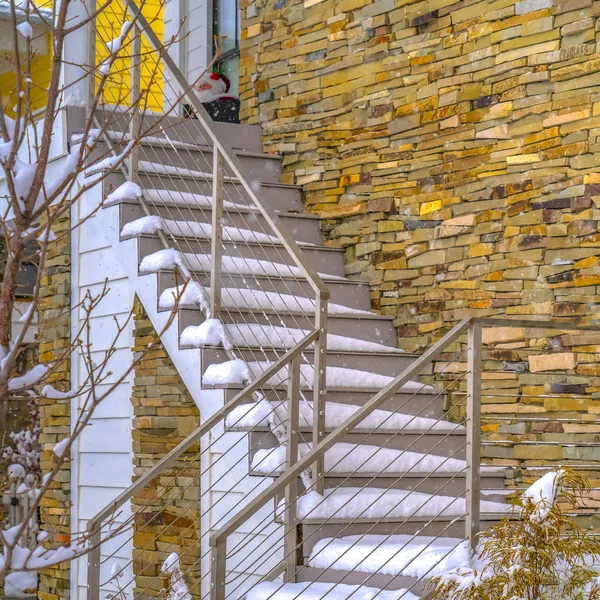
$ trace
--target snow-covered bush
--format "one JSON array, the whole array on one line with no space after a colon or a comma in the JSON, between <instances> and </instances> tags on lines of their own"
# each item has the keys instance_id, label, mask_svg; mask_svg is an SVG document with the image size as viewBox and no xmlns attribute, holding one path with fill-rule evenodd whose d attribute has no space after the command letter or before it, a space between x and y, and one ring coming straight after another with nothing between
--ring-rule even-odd
<instances>
[{"instance_id":1,"label":"snow-covered bush","mask_svg":"<svg viewBox=\"0 0 600 600\"><path fill-rule=\"evenodd\" d=\"M514 513L480 534L478 552L468 567L459 567L434 578L434 600L600 600L600 581L597 567L600 562L600 543L589 533L580 528L567 513L568 508L576 506L590 486L584 476L567 469L546 474L529 488L517 502Z\"/></svg>"}]
</instances>

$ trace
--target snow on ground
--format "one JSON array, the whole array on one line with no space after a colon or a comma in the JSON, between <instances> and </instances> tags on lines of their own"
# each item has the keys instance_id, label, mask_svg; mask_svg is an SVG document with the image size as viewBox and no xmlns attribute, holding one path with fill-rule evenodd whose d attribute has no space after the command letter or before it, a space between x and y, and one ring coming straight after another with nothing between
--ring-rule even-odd
<instances>
[{"instance_id":1,"label":"snow on ground","mask_svg":"<svg viewBox=\"0 0 600 600\"><path fill-rule=\"evenodd\" d=\"M312 491L300 497L297 503L297 511L299 519L322 519L334 516L341 519L374 518L398 518L435 517L439 515L446 517L460 517L466 514L465 498L461 498L395 489L361 488L344 487L325 490L324 497ZM487 501L481 501L481 513L506 513L512 509L510 505ZM283 514L283 500L278 506L278 513Z\"/></svg>"},{"instance_id":2,"label":"snow on ground","mask_svg":"<svg viewBox=\"0 0 600 600\"><path fill-rule=\"evenodd\" d=\"M464 427L450 422L388 411L379 409L370 414L359 424L358 429L378 429L382 431L425 431L430 430L437 433L464 432ZM275 401L269 402L264 400L257 403L240 405L230 412L226 419L226 426L231 427L268 427L270 415L274 412L280 422L285 422L287 418L287 402ZM325 428L332 429L338 427L361 407L357 405L346 404L327 401L325 408ZM299 419L300 427L305 428L312 428L313 412L313 401L299 403L300 413Z\"/></svg>"},{"instance_id":3,"label":"snow on ground","mask_svg":"<svg viewBox=\"0 0 600 600\"><path fill-rule=\"evenodd\" d=\"M398 590L384 590L363 586L317 582L288 583L284 584L277 582L263 582L250 589L245 596L247 600L370 600L376 598L380 600L418 600L418 597L404 589Z\"/></svg>"},{"instance_id":4,"label":"snow on ground","mask_svg":"<svg viewBox=\"0 0 600 600\"><path fill-rule=\"evenodd\" d=\"M355 472L362 473L431 473L460 473L466 469L466 461L435 455L395 449L372 445L347 443L336 443L325 454L325 469L330 473L346 474ZM280 472L285 468L286 452L286 446L258 450L255 454L252 461L252 470L266 475ZM299 447L299 456L304 457L312 448L311 443L301 443ZM502 472L501 469L482 466L482 472Z\"/></svg>"},{"instance_id":5,"label":"snow on ground","mask_svg":"<svg viewBox=\"0 0 600 600\"><path fill-rule=\"evenodd\" d=\"M327 538L319 540L311 551L308 566L325 569L329 568L347 571L354 570L371 574L377 573L394 576L423 577L430 577L456 567L469 565L471 552L468 541L462 539L448 537L416 536L403 534L387 535L368 534L363 536L357 535L338 538Z\"/></svg>"}]
</instances>

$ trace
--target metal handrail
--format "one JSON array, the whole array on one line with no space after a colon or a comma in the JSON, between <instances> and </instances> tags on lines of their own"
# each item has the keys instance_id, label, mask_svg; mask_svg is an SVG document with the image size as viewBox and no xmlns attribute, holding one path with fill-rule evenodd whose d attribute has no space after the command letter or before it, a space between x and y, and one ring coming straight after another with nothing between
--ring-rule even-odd
<instances>
[{"instance_id":1,"label":"metal handrail","mask_svg":"<svg viewBox=\"0 0 600 600\"><path fill-rule=\"evenodd\" d=\"M269 380L287 366L296 363L302 352L319 339L320 331L314 330L306 336L294 347L267 368L259 377L249 384L232 399L210 417L189 435L149 470L137 479L130 487L125 490L112 502L88 521L87 530L90 536L90 545L91 549L88 555L88 600L99 600L100 588L100 571L102 532L102 523L161 473L173 465L175 461L229 415L229 413L267 384ZM297 401L297 375L290 378L296 385L293 390L290 385L290 392L293 392ZM292 366L293 370L297 371L299 366ZM292 402L287 402L290 407Z\"/></svg>"},{"instance_id":2,"label":"metal handrail","mask_svg":"<svg viewBox=\"0 0 600 600\"><path fill-rule=\"evenodd\" d=\"M418 374L462 335L468 334L466 410L467 433L466 482L465 538L474 550L480 528L481 510L480 478L481 472L481 387L482 372L481 357L483 327L520 327L530 329L545 329L569 331L599 331L598 326L579 326L557 321L540 321L517 319L472 317L463 320L434 345L323 440L316 445L294 465L285 470L262 494L250 502L224 525L211 535L210 540L212 551L213 566L211 576L211 600L223 600L225 596L225 582L227 551L227 538L254 515L268 502L280 497L317 458L321 457L347 434L378 408L411 379ZM287 519L292 518L291 524L297 524L295 511L286 501L284 525L289 530ZM291 557L286 556L280 570L292 570L286 563Z\"/></svg>"},{"instance_id":3,"label":"metal handrail","mask_svg":"<svg viewBox=\"0 0 600 600\"><path fill-rule=\"evenodd\" d=\"M329 299L330 291L316 271L306 260L294 239L281 224L275 211L269 206L259 200L243 173L243 169L240 161L230 146L220 139L211 125L212 120L188 82L168 53L164 53L161 57L175 81L192 105L200 123L203 129L208 135L219 153L227 163L251 200L258 208L293 259L297 266L302 270L314 291L323 299ZM155 51L159 52L163 45L143 15L140 8L134 0L126 0L127 8Z\"/></svg>"},{"instance_id":4,"label":"metal handrail","mask_svg":"<svg viewBox=\"0 0 600 600\"><path fill-rule=\"evenodd\" d=\"M470 328L473 322L473 317L463 320L434 345L416 360L384 388L376 394L357 411L319 443L313 445L312 449L292 467L278 477L263 493L240 510L228 523L213 534L210 539L211 546L217 549L215 563L225 559L225 553L218 550L223 548L228 536L251 517L268 501L272 500L279 494L305 470L309 468L317 459L323 457L325 452L392 396L413 377L417 375L450 345ZM221 587L215 583L213 590Z\"/></svg>"},{"instance_id":5,"label":"metal handrail","mask_svg":"<svg viewBox=\"0 0 600 600\"><path fill-rule=\"evenodd\" d=\"M241 161L229 145L220 139L212 125L213 121L189 83L169 54L161 51L164 47L143 14L135 0L126 0L126 7L133 20L134 45L132 63L132 83L131 98L135 99L135 93L140 87L140 61L136 55L139 51L141 31L158 55L182 93L187 98L194 110L203 134L208 137L213 148L212 198L212 232L211 249L212 263L210 277L211 287L210 316L219 317L221 305L221 253L224 169L225 162L248 196L251 203L256 206L274 234L306 279L315 294L315 310L314 327L321 333L315 343L313 392L314 412L313 434L315 439L322 439L325 433L324 402L326 390L327 334L328 303L331 293L317 272L305 258L292 235L283 225L274 209L260 200L244 175ZM128 161L128 175L131 180L136 181L138 168L137 151L135 147ZM323 492L320 476L323 471L323 461L320 457L313 466L314 477L318 482L317 491ZM132 105L133 115L130 132L134 132L139 125L136 107ZM152 214L143 199L141 203L146 215ZM161 241L166 247L166 237L159 231ZM90 46L95 47L95 38L91 35ZM89 53L94 56L95 52L92 48ZM230 351L225 352L233 358Z\"/></svg>"}]
</instances>

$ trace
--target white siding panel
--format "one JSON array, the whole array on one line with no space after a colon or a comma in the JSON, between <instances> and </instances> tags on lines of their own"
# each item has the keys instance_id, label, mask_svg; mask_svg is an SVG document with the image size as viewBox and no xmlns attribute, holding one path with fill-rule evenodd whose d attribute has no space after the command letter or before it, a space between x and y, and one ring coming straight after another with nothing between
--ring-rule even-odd
<instances>
[{"instance_id":1,"label":"white siding panel","mask_svg":"<svg viewBox=\"0 0 600 600\"><path fill-rule=\"evenodd\" d=\"M97 217L92 217L83 222L80 227L80 243L79 250L81 254L94 250L108 247L105 237L99 225Z\"/></svg>"},{"instance_id":2,"label":"white siding panel","mask_svg":"<svg viewBox=\"0 0 600 600\"><path fill-rule=\"evenodd\" d=\"M129 311L131 307L132 292L129 280L125 276L121 279L111 279L107 286L108 292L100 301L94 311L94 317L97 317L115 314L115 307L122 307L123 312ZM104 287L104 282L80 287L79 301L83 300L89 290L92 297L97 297L101 294Z\"/></svg>"},{"instance_id":3,"label":"white siding panel","mask_svg":"<svg viewBox=\"0 0 600 600\"><path fill-rule=\"evenodd\" d=\"M114 257L112 249L107 248L100 250L83 254L80 257L80 264L79 285L85 287L93 284L102 283L107 279L110 281L114 279L123 279L125 276L118 262Z\"/></svg>"},{"instance_id":4,"label":"white siding panel","mask_svg":"<svg viewBox=\"0 0 600 600\"><path fill-rule=\"evenodd\" d=\"M115 312L111 315L101 316L95 316L90 319L90 331L89 338L86 337L86 341L91 343L93 351L99 351L108 350L112 347L123 349L127 349L131 348L131 340L125 335L117 336L119 327L131 326L133 318L128 312L124 313ZM114 309L119 311L126 307L115 306Z\"/></svg>"},{"instance_id":5,"label":"white siding panel","mask_svg":"<svg viewBox=\"0 0 600 600\"><path fill-rule=\"evenodd\" d=\"M94 412L94 420L120 418L125 418L130 421L132 410L130 397L131 397L131 383L122 383L117 386L107 397L102 400ZM103 395L109 391L111 386L108 384L98 386L98 394Z\"/></svg>"},{"instance_id":6,"label":"white siding panel","mask_svg":"<svg viewBox=\"0 0 600 600\"><path fill-rule=\"evenodd\" d=\"M112 418L108 419L93 419L89 425L82 434L80 441L80 453L98 453L105 454L124 453L128 455L131 451L131 422L129 418Z\"/></svg>"},{"instance_id":7,"label":"white siding panel","mask_svg":"<svg viewBox=\"0 0 600 600\"><path fill-rule=\"evenodd\" d=\"M79 440L73 473L74 527L84 531L88 519L94 516L131 484L133 471L131 426L133 414L131 399L133 374L129 373L98 406L90 423ZM118 330L115 317L120 324L125 323L133 304L133 289L111 248L107 243L97 218L93 217L79 228L73 245L76 263L73 294L80 302L88 292L97 297L107 283L108 292L93 313L90 321L91 329L92 359L97 365L105 361L105 352L114 344L116 351L107 364L105 372L113 371L98 388L98 394L106 394L132 365L133 323L130 319L121 335L114 341ZM131 562L132 550L130 534L126 533L103 545L103 557L116 552L115 560L109 559L101 566L101 581L109 580L111 568L117 558L122 567ZM79 560L72 577L77 600L86 598L86 558ZM98 203L100 195L92 190L79 208L81 214L88 212ZM85 379L87 370L82 355L78 354L73 368L80 383ZM129 504L120 509L119 519L127 519L131 513ZM78 325L83 323L84 311L80 309L77 313ZM105 589L101 593L101 598L105 597L107 592L116 590ZM131 566L129 572L125 579L131 579Z\"/></svg>"},{"instance_id":8,"label":"white siding panel","mask_svg":"<svg viewBox=\"0 0 600 600\"><path fill-rule=\"evenodd\" d=\"M121 377L125 377L124 381L129 382L133 380L133 376L131 372L127 372L128 368L131 363L131 352L129 347L117 349L106 362L106 366L104 370L106 377L102 383L115 383L119 381ZM99 365L105 361L106 353L101 350L91 352L91 358L93 362ZM83 373L85 373L85 366L84 357L78 355L78 362Z\"/></svg>"},{"instance_id":9,"label":"white siding panel","mask_svg":"<svg viewBox=\"0 0 600 600\"><path fill-rule=\"evenodd\" d=\"M81 453L79 457L80 463L80 486L105 487L126 489L132 481L132 466L131 455L128 453L119 454L97 453ZM98 506L98 513L104 506Z\"/></svg>"}]
</instances>

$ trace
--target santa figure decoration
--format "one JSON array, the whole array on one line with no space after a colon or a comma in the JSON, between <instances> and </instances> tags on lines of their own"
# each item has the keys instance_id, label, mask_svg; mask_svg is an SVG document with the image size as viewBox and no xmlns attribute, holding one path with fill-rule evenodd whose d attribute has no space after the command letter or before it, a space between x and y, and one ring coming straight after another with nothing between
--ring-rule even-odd
<instances>
[{"instance_id":1,"label":"santa figure decoration","mask_svg":"<svg viewBox=\"0 0 600 600\"><path fill-rule=\"evenodd\" d=\"M211 74L205 73L198 81L194 87L199 99L211 116L215 121L234 122L239 122L239 109L240 105L239 101L235 96L228 94L231 84L229 78L221 71L215 68Z\"/></svg>"}]
</instances>

